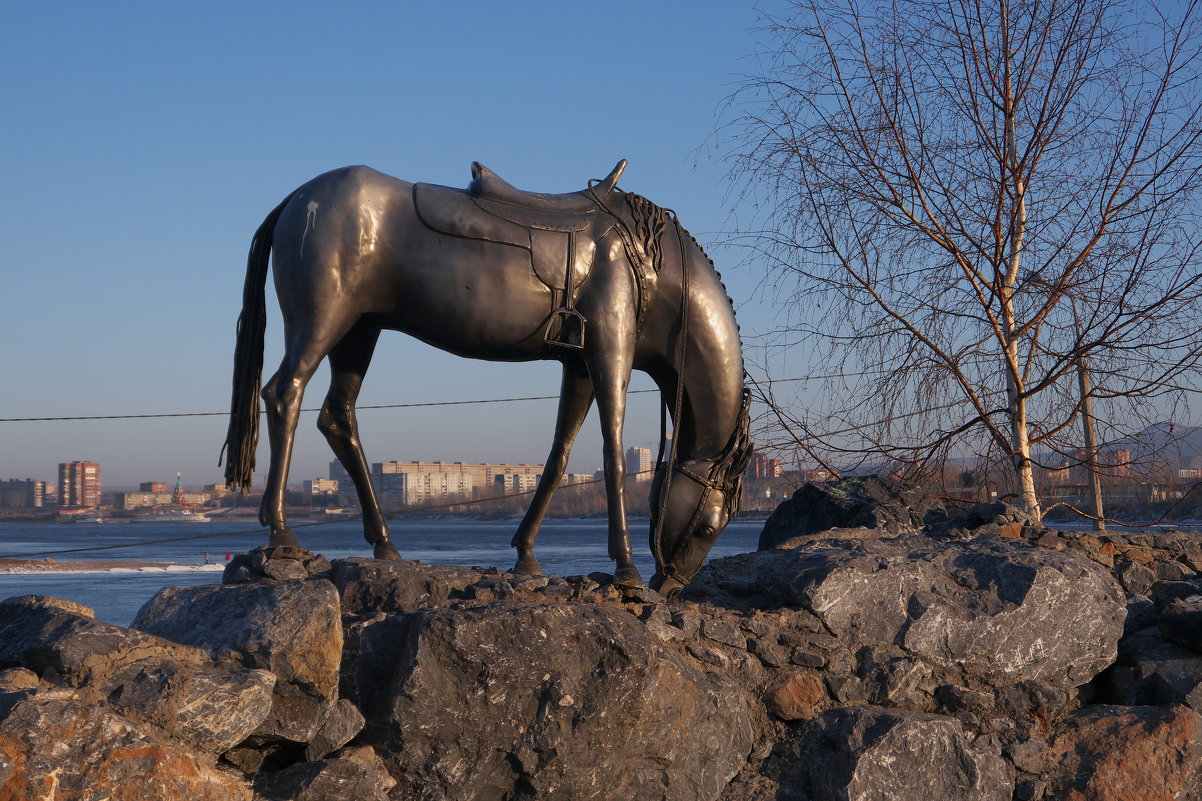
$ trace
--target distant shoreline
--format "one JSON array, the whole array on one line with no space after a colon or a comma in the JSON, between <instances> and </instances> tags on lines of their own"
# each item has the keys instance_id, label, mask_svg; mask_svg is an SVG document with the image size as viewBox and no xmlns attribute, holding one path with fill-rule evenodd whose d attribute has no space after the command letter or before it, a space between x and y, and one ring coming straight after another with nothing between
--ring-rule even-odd
<instances>
[{"instance_id":1,"label":"distant shoreline","mask_svg":"<svg viewBox=\"0 0 1202 801\"><path fill-rule=\"evenodd\" d=\"M0 559L0 575L27 575L43 573L106 573L110 574L220 572L224 570L224 563L202 564L189 564L166 562L153 562L118 560L60 562L52 559Z\"/></svg>"}]
</instances>

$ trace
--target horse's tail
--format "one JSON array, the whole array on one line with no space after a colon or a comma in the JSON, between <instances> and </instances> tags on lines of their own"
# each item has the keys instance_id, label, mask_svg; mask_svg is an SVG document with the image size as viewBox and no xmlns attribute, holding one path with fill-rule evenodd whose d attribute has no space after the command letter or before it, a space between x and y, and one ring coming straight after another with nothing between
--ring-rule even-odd
<instances>
[{"instance_id":1,"label":"horse's tail","mask_svg":"<svg viewBox=\"0 0 1202 801\"><path fill-rule=\"evenodd\" d=\"M222 454L228 454L225 471L228 490L241 489L243 493L251 488L254 472L260 413L260 400L266 319L266 300L265 285L276 222L293 195L288 196L265 219L253 236L248 255L242 309L237 325L230 419Z\"/></svg>"}]
</instances>

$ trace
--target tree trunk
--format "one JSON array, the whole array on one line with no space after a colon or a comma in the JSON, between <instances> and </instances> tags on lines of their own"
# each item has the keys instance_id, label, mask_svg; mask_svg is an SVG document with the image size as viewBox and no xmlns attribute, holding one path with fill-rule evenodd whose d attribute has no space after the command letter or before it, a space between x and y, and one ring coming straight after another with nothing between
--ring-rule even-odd
<instances>
[{"instance_id":1,"label":"tree trunk","mask_svg":"<svg viewBox=\"0 0 1202 801\"><path fill-rule=\"evenodd\" d=\"M1039 501L1036 494L1030 451L1026 398L1023 393L1023 376L1018 345L1014 298L1027 224L1025 182L1018 158L1016 126L1017 112L1011 73L1011 53L1008 25L1008 3L1002 2L1002 39L1006 59L1003 85L1005 138L1002 171L1003 199L1008 191L1012 192L1012 211L1009 223L1010 234L1004 271L1000 278L1000 295L1007 376L1007 392L1011 434L1010 446L1022 508L1037 519L1042 517Z\"/></svg>"}]
</instances>

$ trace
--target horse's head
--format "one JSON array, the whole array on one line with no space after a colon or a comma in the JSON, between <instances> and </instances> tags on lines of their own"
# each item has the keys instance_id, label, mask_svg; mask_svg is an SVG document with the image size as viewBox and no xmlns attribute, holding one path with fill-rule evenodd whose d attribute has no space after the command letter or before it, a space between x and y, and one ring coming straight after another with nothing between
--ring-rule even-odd
<instances>
[{"instance_id":1,"label":"horse's head","mask_svg":"<svg viewBox=\"0 0 1202 801\"><path fill-rule=\"evenodd\" d=\"M656 471L651 488L651 547L656 559L656 572L651 581L651 587L669 597L678 593L700 568L719 535L738 511L741 492L741 472L735 476L714 476L712 460L698 459L679 463L673 470L671 482L666 481L667 471L663 465Z\"/></svg>"},{"instance_id":2,"label":"horse's head","mask_svg":"<svg viewBox=\"0 0 1202 801\"><path fill-rule=\"evenodd\" d=\"M695 458L678 461L672 466L670 481L667 465L660 463L651 482L650 499L651 522L650 543L656 562L656 572L651 581L652 588L670 598L684 588L700 568L719 535L740 510L743 475L750 460L752 445L749 432L750 391L743 389L741 407L736 416L734 429L722 451L712 458Z\"/></svg>"}]
</instances>

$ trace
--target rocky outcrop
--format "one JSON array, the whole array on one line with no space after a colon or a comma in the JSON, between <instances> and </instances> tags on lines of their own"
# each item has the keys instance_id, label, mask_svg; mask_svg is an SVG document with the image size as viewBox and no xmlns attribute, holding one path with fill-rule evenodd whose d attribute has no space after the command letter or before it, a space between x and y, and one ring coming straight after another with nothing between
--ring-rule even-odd
<instances>
[{"instance_id":1,"label":"rocky outcrop","mask_svg":"<svg viewBox=\"0 0 1202 801\"><path fill-rule=\"evenodd\" d=\"M1084 683L1114 661L1126 611L1124 594L1109 572L1094 563L1070 555L1001 539L941 542L917 536L890 539L814 540L795 549L760 552L713 562L696 580L695 595L719 598L736 607L740 598L760 596L756 603L805 611L817 619L823 629L848 648L899 649L902 658L922 663L928 674L963 675L998 685L1029 678L1066 690Z\"/></svg>"},{"instance_id":2,"label":"rocky outcrop","mask_svg":"<svg viewBox=\"0 0 1202 801\"><path fill-rule=\"evenodd\" d=\"M152 725L141 723L102 705L83 700L82 693L40 682L36 687L0 694L4 715L0 722L0 798L13 799L102 798L117 801L193 801L197 799L251 801L253 794L241 774L216 766L211 753L190 748L168 736Z\"/></svg>"},{"instance_id":3,"label":"rocky outcrop","mask_svg":"<svg viewBox=\"0 0 1202 801\"><path fill-rule=\"evenodd\" d=\"M784 537L785 546L712 561L678 599L622 591L608 575L531 577L441 565L356 559L329 561L304 551L264 550L238 556L219 585L165 590L145 606L131 629L96 622L85 608L51 599L23 598L0 603L0 798L72 797L253 799L264 801L635 798L740 801L855 799L1202 799L1198 725L1202 708L1202 586L1188 542L1166 535L1053 533L1003 506L981 505L948 514L919 503L912 512L859 518L858 526Z\"/></svg>"},{"instance_id":4,"label":"rocky outcrop","mask_svg":"<svg viewBox=\"0 0 1202 801\"><path fill-rule=\"evenodd\" d=\"M217 662L265 670L276 676L271 713L260 727L259 733L305 744L315 735L337 697L343 637L340 608L336 591L329 581L288 578L284 580L184 588L166 587L136 615L132 628L202 649ZM295 560L279 560L291 565Z\"/></svg>"},{"instance_id":5,"label":"rocky outcrop","mask_svg":"<svg viewBox=\"0 0 1202 801\"><path fill-rule=\"evenodd\" d=\"M775 510L765 524L759 540L760 549L778 547L796 538L806 538L835 529L866 529L877 532L869 536L895 535L919 531L932 522L947 518L942 503L930 497L917 486L888 476L865 476L826 482L807 482Z\"/></svg>"},{"instance_id":6,"label":"rocky outcrop","mask_svg":"<svg viewBox=\"0 0 1202 801\"><path fill-rule=\"evenodd\" d=\"M743 765L755 741L755 698L727 678L707 673L664 646L631 615L620 609L593 605L502 603L482 607L415 613L393 664L398 665L388 688L376 696L364 740L377 746L398 778L401 797L448 799L506 797L518 788L537 797L585 799L641 796L651 787L665 787L663 798L714 798Z\"/></svg>"}]
</instances>

